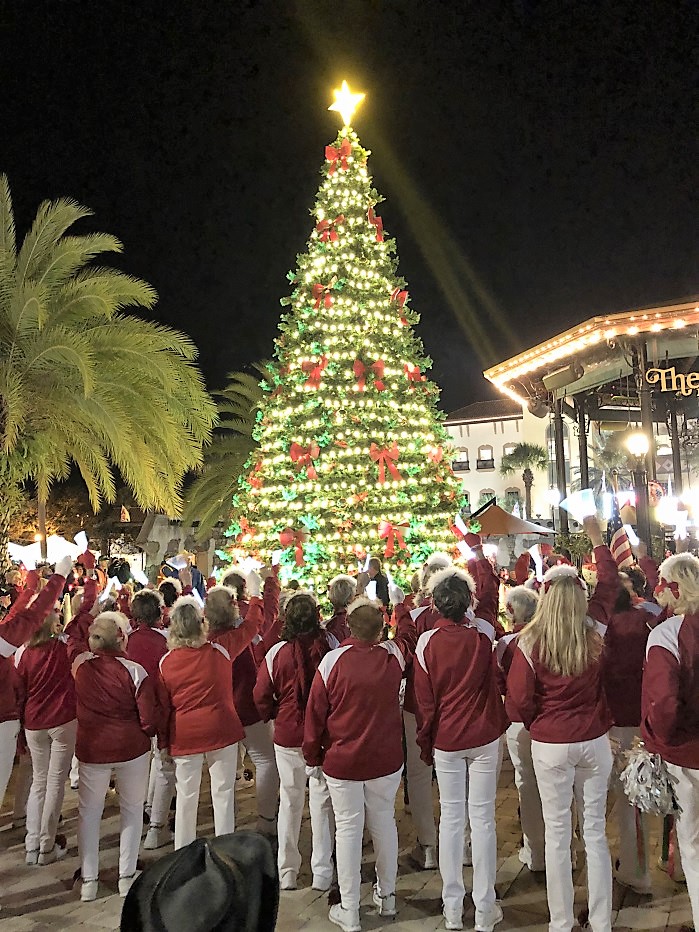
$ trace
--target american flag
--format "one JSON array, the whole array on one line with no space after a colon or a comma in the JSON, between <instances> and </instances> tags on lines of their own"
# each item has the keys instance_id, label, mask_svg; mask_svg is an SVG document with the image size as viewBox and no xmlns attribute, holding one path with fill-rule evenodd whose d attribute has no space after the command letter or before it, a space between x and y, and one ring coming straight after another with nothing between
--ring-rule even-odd
<instances>
[{"instance_id":1,"label":"american flag","mask_svg":"<svg viewBox=\"0 0 699 932\"><path fill-rule=\"evenodd\" d=\"M617 495L613 493L612 498L612 514L607 529L608 545L618 567L622 569L633 564L634 560L632 548L627 534L623 526L618 502Z\"/></svg>"}]
</instances>

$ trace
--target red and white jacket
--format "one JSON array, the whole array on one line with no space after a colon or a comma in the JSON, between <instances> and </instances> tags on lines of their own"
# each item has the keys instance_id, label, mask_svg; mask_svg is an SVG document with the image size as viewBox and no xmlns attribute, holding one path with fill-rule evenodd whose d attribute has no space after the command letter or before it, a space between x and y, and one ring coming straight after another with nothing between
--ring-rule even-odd
<instances>
[{"instance_id":1,"label":"red and white jacket","mask_svg":"<svg viewBox=\"0 0 699 932\"><path fill-rule=\"evenodd\" d=\"M508 725L495 673L493 658L494 627L488 622L474 617L460 624L439 616L432 629L421 635L416 650L414 666L415 690L417 702L417 742L420 747L422 760L432 763L434 749L456 751L485 745L501 737Z\"/></svg>"},{"instance_id":2,"label":"red and white jacket","mask_svg":"<svg viewBox=\"0 0 699 932\"><path fill-rule=\"evenodd\" d=\"M142 666L129 659L121 652L89 651L80 655L73 663L78 723L76 745L76 756L80 762L90 764L104 764L133 760L151 749L151 737L156 734L159 723L158 707L153 683Z\"/></svg>"},{"instance_id":3,"label":"red and white jacket","mask_svg":"<svg viewBox=\"0 0 699 932\"><path fill-rule=\"evenodd\" d=\"M612 721L603 686L602 675L602 657L591 664L582 675L567 677L552 673L539 661L536 647L532 653L524 648L519 638L507 679L506 711L512 721L522 721L529 731L533 740L549 743L565 743L592 740L608 732ZM594 551L597 568L597 586L588 604L588 621L603 637L612 618L619 590L618 568L607 546L598 546Z\"/></svg>"},{"instance_id":4,"label":"red and white jacket","mask_svg":"<svg viewBox=\"0 0 699 932\"><path fill-rule=\"evenodd\" d=\"M30 605L29 603L34 594L29 590L23 590L0 625L0 722L18 720L20 716L17 691L18 685L13 656L20 646L29 639L42 624L55 603L61 596L65 581L63 576L54 573Z\"/></svg>"},{"instance_id":5,"label":"red and white jacket","mask_svg":"<svg viewBox=\"0 0 699 932\"><path fill-rule=\"evenodd\" d=\"M298 677L292 642L282 641L274 645L268 652L258 671L254 694L254 700L263 722L274 718L274 743L286 748L301 748L304 734L304 712L298 707L296 691ZM325 640L331 650L339 646L338 640L331 634L325 631L319 636Z\"/></svg>"},{"instance_id":6,"label":"red and white jacket","mask_svg":"<svg viewBox=\"0 0 699 932\"><path fill-rule=\"evenodd\" d=\"M325 624L325 630L330 635L340 644L345 640L351 637L351 632L348 625L347 618L347 613L346 609L342 609L334 614Z\"/></svg>"},{"instance_id":7,"label":"red and white jacket","mask_svg":"<svg viewBox=\"0 0 699 932\"><path fill-rule=\"evenodd\" d=\"M655 615L645 610L646 602L639 602L626 610L615 612L605 635L603 659L603 685L614 725L622 727L639 727L641 719L641 690L647 639L656 621Z\"/></svg>"},{"instance_id":8,"label":"red and white jacket","mask_svg":"<svg viewBox=\"0 0 699 932\"><path fill-rule=\"evenodd\" d=\"M157 627L151 627L144 623L140 623L129 635L126 651L127 657L143 667L155 683L159 677L159 666L161 658L168 652L167 641L167 630Z\"/></svg>"},{"instance_id":9,"label":"red and white jacket","mask_svg":"<svg viewBox=\"0 0 699 932\"><path fill-rule=\"evenodd\" d=\"M98 581L94 578L88 578L85 582L80 608L75 616L65 628L64 633L68 639L67 643L68 651L71 662L84 652L89 652L89 629L95 618L91 611L95 603L98 591Z\"/></svg>"},{"instance_id":10,"label":"red and white jacket","mask_svg":"<svg viewBox=\"0 0 699 932\"><path fill-rule=\"evenodd\" d=\"M683 616L673 616L656 627L649 635L646 651L646 662L643 676L641 734L650 751L660 754L663 759L680 767L699 771L699 614L687 614Z\"/></svg>"},{"instance_id":11,"label":"red and white jacket","mask_svg":"<svg viewBox=\"0 0 699 932\"><path fill-rule=\"evenodd\" d=\"M34 648L24 645L15 653L15 665L17 676L20 717L23 727L29 730L47 730L73 721L76 717L76 702L74 682L65 637L62 635Z\"/></svg>"},{"instance_id":12,"label":"red and white jacket","mask_svg":"<svg viewBox=\"0 0 699 932\"><path fill-rule=\"evenodd\" d=\"M238 600L238 605L241 617L245 622L249 604L260 603L263 611L257 622L257 627L243 650L236 653L233 665L233 693L236 710L244 728L261 721L260 714L254 702L253 695L258 669L267 651L278 641L282 623L278 612L280 587L276 575L270 575L265 579L261 604L259 599L252 599L249 603L244 600ZM226 642L212 635L209 639L218 641L226 646Z\"/></svg>"},{"instance_id":13,"label":"red and white jacket","mask_svg":"<svg viewBox=\"0 0 699 932\"><path fill-rule=\"evenodd\" d=\"M400 685L406 665L410 663L417 638L414 622L406 609L400 613L395 639L373 644L351 637L340 647L331 651L323 658L313 681L306 710L303 746L303 753L308 766L322 766L326 775L343 780L364 781L395 773L403 766L402 725L399 698Z\"/></svg>"}]
</instances>

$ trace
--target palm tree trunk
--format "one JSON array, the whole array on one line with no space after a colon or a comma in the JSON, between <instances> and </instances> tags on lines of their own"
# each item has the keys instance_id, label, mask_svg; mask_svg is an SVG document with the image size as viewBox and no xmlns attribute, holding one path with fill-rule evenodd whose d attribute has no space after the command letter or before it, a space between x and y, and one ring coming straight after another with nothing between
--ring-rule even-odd
<instances>
[{"instance_id":1,"label":"palm tree trunk","mask_svg":"<svg viewBox=\"0 0 699 932\"><path fill-rule=\"evenodd\" d=\"M525 516L527 520L531 520L532 510L531 492L533 483L533 474L530 468L526 468L524 471L522 476L525 489Z\"/></svg>"},{"instance_id":2,"label":"palm tree trunk","mask_svg":"<svg viewBox=\"0 0 699 932\"><path fill-rule=\"evenodd\" d=\"M40 537L40 544L41 560L46 563L47 559L47 544L46 521L46 502L38 499L37 516L38 530Z\"/></svg>"}]
</instances>

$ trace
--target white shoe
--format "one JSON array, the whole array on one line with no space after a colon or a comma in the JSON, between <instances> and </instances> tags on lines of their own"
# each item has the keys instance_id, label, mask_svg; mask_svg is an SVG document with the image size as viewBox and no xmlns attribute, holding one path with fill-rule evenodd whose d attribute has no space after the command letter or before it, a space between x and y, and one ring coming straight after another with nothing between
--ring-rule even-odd
<instances>
[{"instance_id":1,"label":"white shoe","mask_svg":"<svg viewBox=\"0 0 699 932\"><path fill-rule=\"evenodd\" d=\"M524 847L519 849L518 856L518 860L532 872L535 873L540 873L545 871L545 862L542 862L542 866L533 866L530 854Z\"/></svg>"},{"instance_id":2,"label":"white shoe","mask_svg":"<svg viewBox=\"0 0 699 932\"><path fill-rule=\"evenodd\" d=\"M297 873L291 870L287 870L282 873L280 886L282 890L292 891L297 889Z\"/></svg>"},{"instance_id":3,"label":"white shoe","mask_svg":"<svg viewBox=\"0 0 699 932\"><path fill-rule=\"evenodd\" d=\"M616 882L623 886L628 888L640 895L652 895L652 885L650 877L641 877L627 878L619 873L615 873L615 878Z\"/></svg>"},{"instance_id":4,"label":"white shoe","mask_svg":"<svg viewBox=\"0 0 699 932\"><path fill-rule=\"evenodd\" d=\"M332 885L332 880L330 879L318 876L314 876L312 882L312 889L317 890L315 891L325 892L329 891Z\"/></svg>"},{"instance_id":5,"label":"white shoe","mask_svg":"<svg viewBox=\"0 0 699 932\"><path fill-rule=\"evenodd\" d=\"M162 826L151 826L148 830L143 845L144 850L154 850L172 843L174 837L172 832Z\"/></svg>"},{"instance_id":6,"label":"white shoe","mask_svg":"<svg viewBox=\"0 0 699 932\"><path fill-rule=\"evenodd\" d=\"M72 781L71 779L70 784L70 788L75 791L77 791L79 786L77 781Z\"/></svg>"},{"instance_id":7,"label":"white shoe","mask_svg":"<svg viewBox=\"0 0 699 932\"><path fill-rule=\"evenodd\" d=\"M443 911L445 930L463 930L462 910L450 909L444 906Z\"/></svg>"},{"instance_id":8,"label":"white shoe","mask_svg":"<svg viewBox=\"0 0 699 932\"><path fill-rule=\"evenodd\" d=\"M98 891L98 886L99 882L96 878L95 880L82 881L80 900L83 902L87 902L96 900Z\"/></svg>"},{"instance_id":9,"label":"white shoe","mask_svg":"<svg viewBox=\"0 0 699 932\"><path fill-rule=\"evenodd\" d=\"M330 908L329 915L329 921L342 928L346 932L361 932L361 927L358 910L350 910L346 909L340 904L336 904Z\"/></svg>"},{"instance_id":10,"label":"white shoe","mask_svg":"<svg viewBox=\"0 0 699 932\"><path fill-rule=\"evenodd\" d=\"M396 914L396 901L395 894L380 896L377 883L373 888L373 902L378 908L380 916L387 917L394 917Z\"/></svg>"},{"instance_id":11,"label":"white shoe","mask_svg":"<svg viewBox=\"0 0 699 932\"><path fill-rule=\"evenodd\" d=\"M28 865L33 866L38 864L39 850L35 849L36 850L26 851L25 862Z\"/></svg>"},{"instance_id":12,"label":"white shoe","mask_svg":"<svg viewBox=\"0 0 699 932\"><path fill-rule=\"evenodd\" d=\"M55 844L53 849L47 853L41 852L38 856L38 865L45 866L53 863L58 860L62 859L67 853L67 845L62 847L57 844Z\"/></svg>"},{"instance_id":13,"label":"white shoe","mask_svg":"<svg viewBox=\"0 0 699 932\"><path fill-rule=\"evenodd\" d=\"M503 920L503 913L498 901L496 901L492 908L487 913L479 918L477 910L474 932L492 932L497 924Z\"/></svg>"},{"instance_id":14,"label":"white shoe","mask_svg":"<svg viewBox=\"0 0 699 932\"><path fill-rule=\"evenodd\" d=\"M432 870L436 869L438 865L437 858L437 851L435 846L429 846L418 843L412 850L410 854L411 860L423 870Z\"/></svg>"},{"instance_id":15,"label":"white shoe","mask_svg":"<svg viewBox=\"0 0 699 932\"><path fill-rule=\"evenodd\" d=\"M120 877L118 883L119 893L120 897L126 897L134 882L141 873L141 871L136 871L133 875L125 877Z\"/></svg>"},{"instance_id":16,"label":"white shoe","mask_svg":"<svg viewBox=\"0 0 699 932\"><path fill-rule=\"evenodd\" d=\"M462 865L466 867L472 867L472 847L470 841L464 841L462 861Z\"/></svg>"}]
</instances>

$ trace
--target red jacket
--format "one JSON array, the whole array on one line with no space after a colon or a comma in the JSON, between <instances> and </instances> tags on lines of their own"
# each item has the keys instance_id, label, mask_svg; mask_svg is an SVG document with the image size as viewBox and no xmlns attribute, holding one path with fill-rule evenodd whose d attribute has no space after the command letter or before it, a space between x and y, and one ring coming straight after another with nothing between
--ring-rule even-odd
<instances>
[{"instance_id":1,"label":"red jacket","mask_svg":"<svg viewBox=\"0 0 699 932\"><path fill-rule=\"evenodd\" d=\"M459 624L439 616L432 630L424 633L419 639L415 657L414 670L417 705L417 739L423 760L431 764L434 749L452 751L478 747L494 741L504 733L508 725L496 678L493 657L494 626L479 618Z\"/></svg>"},{"instance_id":2,"label":"red jacket","mask_svg":"<svg viewBox=\"0 0 699 932\"><path fill-rule=\"evenodd\" d=\"M119 652L89 651L80 655L73 663L78 720L76 755L79 761L90 764L104 764L133 760L151 749L151 737L155 735L159 724L158 709L154 685L144 668Z\"/></svg>"},{"instance_id":3,"label":"red jacket","mask_svg":"<svg viewBox=\"0 0 699 932\"><path fill-rule=\"evenodd\" d=\"M17 674L20 717L24 728L31 730L42 730L54 728L76 719L76 700L74 683L65 638L61 636L36 647L21 646L14 656Z\"/></svg>"},{"instance_id":4,"label":"red jacket","mask_svg":"<svg viewBox=\"0 0 699 932\"><path fill-rule=\"evenodd\" d=\"M17 692L18 682L12 657L19 647L40 627L56 601L60 597L66 579L62 576L54 574L31 604L27 604L34 594L28 590L23 590L0 626L0 722L16 720L20 717Z\"/></svg>"},{"instance_id":5,"label":"red jacket","mask_svg":"<svg viewBox=\"0 0 699 932\"><path fill-rule=\"evenodd\" d=\"M595 661L582 675L569 677L553 674L539 661L536 646L532 652L525 651L519 638L507 679L506 711L512 721L523 722L530 732L533 740L550 743L565 743L592 740L608 732L612 722L602 683L602 659ZM588 619L603 637L612 618L619 590L618 568L607 546L599 546L594 551L597 568L597 586L588 604Z\"/></svg>"},{"instance_id":6,"label":"red jacket","mask_svg":"<svg viewBox=\"0 0 699 932\"><path fill-rule=\"evenodd\" d=\"M660 754L663 759L680 767L699 770L699 614L674 616L656 627L650 634L647 642L646 663L643 676L641 734L649 749Z\"/></svg>"},{"instance_id":7,"label":"red jacket","mask_svg":"<svg viewBox=\"0 0 699 932\"><path fill-rule=\"evenodd\" d=\"M498 575L489 560L485 557L478 560L469 560L468 568L476 584L475 596L477 601L475 611L478 617L490 623L495 631L496 640L504 635L505 631L498 618L499 608L499 594L500 580Z\"/></svg>"},{"instance_id":8,"label":"red jacket","mask_svg":"<svg viewBox=\"0 0 699 932\"><path fill-rule=\"evenodd\" d=\"M347 613L346 609L342 609L334 614L325 624L325 630L341 644L345 640L351 637L351 633L347 621Z\"/></svg>"},{"instance_id":9,"label":"red jacket","mask_svg":"<svg viewBox=\"0 0 699 932\"><path fill-rule=\"evenodd\" d=\"M282 641L271 647L258 671L254 694L254 700L263 721L274 719L274 743L286 748L301 748L303 741L305 711L298 708L296 690L299 677L294 657L293 643ZM321 636L332 650L339 646L337 639L326 631Z\"/></svg>"},{"instance_id":10,"label":"red jacket","mask_svg":"<svg viewBox=\"0 0 699 932\"><path fill-rule=\"evenodd\" d=\"M142 666L155 683L159 677L159 662L168 651L167 642L167 631L162 628L151 627L143 623L129 634L126 653L129 658Z\"/></svg>"},{"instance_id":11,"label":"red jacket","mask_svg":"<svg viewBox=\"0 0 699 932\"><path fill-rule=\"evenodd\" d=\"M89 652L89 629L95 618L91 611L96 600L98 588L97 580L93 578L88 578L85 583L81 605L78 612L65 628L64 633L67 637L68 652L71 662L84 652Z\"/></svg>"},{"instance_id":12,"label":"red jacket","mask_svg":"<svg viewBox=\"0 0 699 932\"><path fill-rule=\"evenodd\" d=\"M439 613L434 607L431 599L426 599L416 608L410 608L410 614L416 626L417 638L427 631L432 629L436 621L439 617ZM404 711L415 715L417 707L414 682L414 663L410 663L407 670L403 707ZM406 601L402 605L407 609ZM401 605L398 609L403 610Z\"/></svg>"},{"instance_id":13,"label":"red jacket","mask_svg":"<svg viewBox=\"0 0 699 932\"><path fill-rule=\"evenodd\" d=\"M406 664L410 662L417 638L414 622L406 610L400 613L395 639L375 644L366 643L352 637L341 646L325 655L314 678L306 710L303 746L303 754L309 766L322 766L326 774L337 779L363 781L385 776L400 770L403 764L402 727L399 699L400 684Z\"/></svg>"},{"instance_id":14,"label":"red jacket","mask_svg":"<svg viewBox=\"0 0 699 932\"><path fill-rule=\"evenodd\" d=\"M647 640L651 629L655 624L655 617L643 608L644 603L639 603L626 610L615 613L606 632L603 659L603 685L614 725L625 727L639 727L641 718L641 688Z\"/></svg>"}]
</instances>

